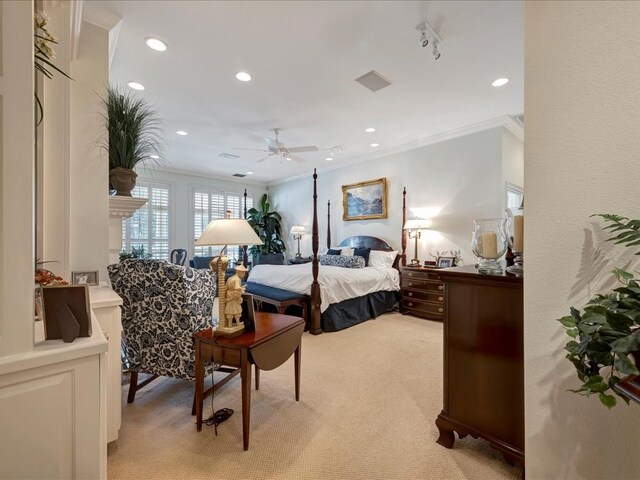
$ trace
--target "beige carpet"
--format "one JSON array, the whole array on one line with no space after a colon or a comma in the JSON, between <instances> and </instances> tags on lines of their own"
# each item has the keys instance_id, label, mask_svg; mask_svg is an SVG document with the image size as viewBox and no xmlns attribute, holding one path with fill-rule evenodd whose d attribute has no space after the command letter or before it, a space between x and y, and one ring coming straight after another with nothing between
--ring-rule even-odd
<instances>
[{"instance_id":1,"label":"beige carpet","mask_svg":"<svg viewBox=\"0 0 640 480\"><path fill-rule=\"evenodd\" d=\"M190 382L167 379L157 380L138 393L134 404L126 405L125 395L127 386L123 386L123 414L119 440L109 445L108 476L112 479L473 479L520 479L521 469L509 466L486 442L468 437L457 441L451 451L435 443L438 435L434 422L442 406L442 324L396 314L389 314L343 331L315 336L304 333L302 353L301 400L295 403L293 364L291 360L276 370L262 373L260 390L252 392L250 449L243 452L239 377L222 389L214 399L215 408L231 407L236 413L219 427L219 435L215 437L213 427L204 426L201 433L196 432L194 417L190 415L193 387ZM210 415L211 404L208 398L205 404L205 417Z\"/></svg>"}]
</instances>

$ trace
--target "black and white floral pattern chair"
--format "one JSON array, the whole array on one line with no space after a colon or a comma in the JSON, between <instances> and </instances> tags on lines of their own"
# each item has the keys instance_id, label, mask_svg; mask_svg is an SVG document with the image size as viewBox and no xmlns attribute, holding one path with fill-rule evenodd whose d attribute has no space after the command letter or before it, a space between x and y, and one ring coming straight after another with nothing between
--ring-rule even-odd
<instances>
[{"instance_id":1,"label":"black and white floral pattern chair","mask_svg":"<svg viewBox=\"0 0 640 480\"><path fill-rule=\"evenodd\" d=\"M160 375L191 380L195 379L195 355L192 334L211 326L213 302L216 290L215 277L209 270L198 270L173 264L160 260L126 259L117 264L109 265L108 270L113 290L123 299L122 312L122 321L128 359L131 372L131 381L127 403L134 402L136 391ZM138 384L138 376L140 372L151 374L150 378Z\"/></svg>"}]
</instances>

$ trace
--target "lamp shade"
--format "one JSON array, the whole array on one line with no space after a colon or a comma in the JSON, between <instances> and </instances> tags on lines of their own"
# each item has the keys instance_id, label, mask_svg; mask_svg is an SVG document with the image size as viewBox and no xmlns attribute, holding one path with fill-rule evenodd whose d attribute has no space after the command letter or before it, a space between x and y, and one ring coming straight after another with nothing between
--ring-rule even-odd
<instances>
[{"instance_id":1,"label":"lamp shade","mask_svg":"<svg viewBox=\"0 0 640 480\"><path fill-rule=\"evenodd\" d=\"M293 234L302 234L306 232L306 230L304 226L296 225L292 227L290 233Z\"/></svg>"},{"instance_id":2,"label":"lamp shade","mask_svg":"<svg viewBox=\"0 0 640 480\"><path fill-rule=\"evenodd\" d=\"M226 245L262 245L263 243L246 220L225 218L226 219L215 219L210 222L204 231L195 243L195 246Z\"/></svg>"},{"instance_id":3,"label":"lamp shade","mask_svg":"<svg viewBox=\"0 0 640 480\"><path fill-rule=\"evenodd\" d=\"M431 226L431 221L423 219L409 219L405 224L403 228L405 230L420 230L429 229Z\"/></svg>"}]
</instances>

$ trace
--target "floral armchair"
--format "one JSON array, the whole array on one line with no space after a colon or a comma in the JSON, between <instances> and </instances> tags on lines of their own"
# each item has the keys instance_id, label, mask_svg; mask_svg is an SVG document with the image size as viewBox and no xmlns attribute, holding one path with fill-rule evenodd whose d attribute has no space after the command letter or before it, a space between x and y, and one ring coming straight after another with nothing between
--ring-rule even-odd
<instances>
[{"instance_id":1,"label":"floral armchair","mask_svg":"<svg viewBox=\"0 0 640 480\"><path fill-rule=\"evenodd\" d=\"M122 322L126 345L125 350L130 365L131 375L128 403L133 403L137 390L159 376L195 380L193 334L211 326L213 302L216 290L215 277L210 271L193 269L158 260L136 259L126 259L117 264L109 265L108 270L113 290L123 299L122 312ZM138 372L152 374L151 378L138 384Z\"/></svg>"}]
</instances>

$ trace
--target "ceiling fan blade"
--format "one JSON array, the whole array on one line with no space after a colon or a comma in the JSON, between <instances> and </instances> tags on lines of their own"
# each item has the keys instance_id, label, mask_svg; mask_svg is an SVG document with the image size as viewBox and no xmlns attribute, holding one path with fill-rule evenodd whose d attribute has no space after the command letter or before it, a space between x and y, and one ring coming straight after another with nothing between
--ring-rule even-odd
<instances>
[{"instance_id":1,"label":"ceiling fan blade","mask_svg":"<svg viewBox=\"0 0 640 480\"><path fill-rule=\"evenodd\" d=\"M303 146L301 147L295 147L287 148L288 153L289 152L296 153L310 152L314 152L319 150L317 146Z\"/></svg>"},{"instance_id":2,"label":"ceiling fan blade","mask_svg":"<svg viewBox=\"0 0 640 480\"><path fill-rule=\"evenodd\" d=\"M285 158L298 163L303 163L306 161L300 157L293 155L290 154L285 157Z\"/></svg>"},{"instance_id":3,"label":"ceiling fan blade","mask_svg":"<svg viewBox=\"0 0 640 480\"><path fill-rule=\"evenodd\" d=\"M236 148L234 147L231 149L236 150L240 150L253 151L268 152L269 150L262 149L244 148Z\"/></svg>"},{"instance_id":4,"label":"ceiling fan blade","mask_svg":"<svg viewBox=\"0 0 640 480\"><path fill-rule=\"evenodd\" d=\"M268 151L270 151L274 153L278 153L280 152L280 148L277 141L274 139L265 137L265 140L268 146Z\"/></svg>"},{"instance_id":5,"label":"ceiling fan blade","mask_svg":"<svg viewBox=\"0 0 640 480\"><path fill-rule=\"evenodd\" d=\"M269 155L265 156L265 157L258 160L257 161L256 163L261 163L265 161L267 159L273 156L274 155L273 153L269 153Z\"/></svg>"}]
</instances>

